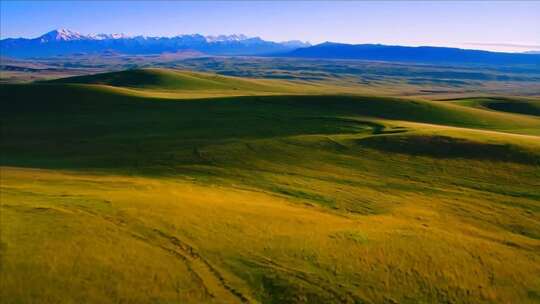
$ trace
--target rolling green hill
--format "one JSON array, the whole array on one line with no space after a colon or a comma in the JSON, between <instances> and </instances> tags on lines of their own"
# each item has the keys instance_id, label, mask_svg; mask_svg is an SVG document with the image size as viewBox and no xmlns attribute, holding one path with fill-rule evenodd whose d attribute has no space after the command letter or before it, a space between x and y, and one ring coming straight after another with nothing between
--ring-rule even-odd
<instances>
[{"instance_id":1,"label":"rolling green hill","mask_svg":"<svg viewBox=\"0 0 540 304\"><path fill-rule=\"evenodd\" d=\"M283 93L291 92L312 91L317 88L311 85L275 80L266 80L246 79L237 77L225 76L214 74L166 69L150 68L98 74L72 77L47 81L44 83L100 85L110 87L129 89L137 89L138 96L143 94L149 97L153 96L158 97L156 91L166 92L187 93L195 93L214 92L224 96L229 95L239 95ZM143 93L152 90L151 95ZM179 95L171 95L175 98Z\"/></svg>"},{"instance_id":2,"label":"rolling green hill","mask_svg":"<svg viewBox=\"0 0 540 304\"><path fill-rule=\"evenodd\" d=\"M375 97L335 92L331 86L306 90L304 84L221 77L205 74L150 69L79 77L51 82L0 86L2 137L0 144L2 213L0 297L3 303L143 302L222 303L537 303L540 293L540 117L459 102ZM238 87L238 96L217 93L230 91ZM203 95L216 89L216 95Z\"/></svg>"},{"instance_id":3,"label":"rolling green hill","mask_svg":"<svg viewBox=\"0 0 540 304\"><path fill-rule=\"evenodd\" d=\"M73 77L49 81L55 83L101 84L114 86L142 88L165 89L177 89L194 90L217 89L237 89L241 88L256 89L267 89L268 87L262 86L255 81L246 80L238 78L219 76L215 74L209 74L184 71L178 71L162 69L141 69L137 70L130 70L101 74Z\"/></svg>"},{"instance_id":4,"label":"rolling green hill","mask_svg":"<svg viewBox=\"0 0 540 304\"><path fill-rule=\"evenodd\" d=\"M452 100L455 103L468 106L479 108L488 109L505 112L524 114L529 115L540 116L540 100L534 99L530 99L523 98L519 99L515 98L504 98L499 97L495 98L468 98Z\"/></svg>"}]
</instances>

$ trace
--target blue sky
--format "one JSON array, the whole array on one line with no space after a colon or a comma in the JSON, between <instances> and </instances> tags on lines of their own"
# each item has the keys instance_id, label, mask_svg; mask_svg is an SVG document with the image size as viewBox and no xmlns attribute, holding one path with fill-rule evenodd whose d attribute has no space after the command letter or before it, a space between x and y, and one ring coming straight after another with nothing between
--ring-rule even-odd
<instances>
[{"instance_id":1,"label":"blue sky","mask_svg":"<svg viewBox=\"0 0 540 304\"><path fill-rule=\"evenodd\" d=\"M41 1L0 0L0 38L17 37L36 37L55 28L67 28L84 34L97 33L123 33L131 35L166 36L196 33L208 35L240 33L276 41L297 39L317 43L327 41L351 43L375 43L409 45L433 45L507 51L540 50L540 2L529 1L339 1L145 1Z\"/></svg>"}]
</instances>

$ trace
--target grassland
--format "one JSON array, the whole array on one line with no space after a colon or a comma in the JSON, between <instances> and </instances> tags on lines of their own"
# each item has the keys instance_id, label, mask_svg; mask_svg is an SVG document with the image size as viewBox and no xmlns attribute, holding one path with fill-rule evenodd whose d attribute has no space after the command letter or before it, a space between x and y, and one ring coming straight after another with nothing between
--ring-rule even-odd
<instances>
[{"instance_id":1,"label":"grassland","mask_svg":"<svg viewBox=\"0 0 540 304\"><path fill-rule=\"evenodd\" d=\"M535 98L515 98L527 112L490 105L495 98L442 101L364 96L328 85L278 80L254 80L197 73L150 69L83 77L31 84L2 85L0 92L2 130L1 153L1 265L0 296L3 303L172 303L536 303L540 301L540 119L534 112Z\"/></svg>"},{"instance_id":2,"label":"grassland","mask_svg":"<svg viewBox=\"0 0 540 304\"><path fill-rule=\"evenodd\" d=\"M306 83L326 88L326 92L341 92L346 91L364 95L399 97L408 96L414 98L433 99L473 97L520 96L540 97L540 73L537 65L466 65L456 66L352 60L338 60L256 57L213 57L191 52L182 52L173 54L135 56L116 54L86 55L82 54L77 55L47 58L35 58L31 60L22 60L0 57L0 83L22 83L40 80L48 80L57 78L127 70L128 69L158 68L215 73L224 76L232 76L253 79L287 80L284 84L290 84L290 81Z\"/></svg>"}]
</instances>

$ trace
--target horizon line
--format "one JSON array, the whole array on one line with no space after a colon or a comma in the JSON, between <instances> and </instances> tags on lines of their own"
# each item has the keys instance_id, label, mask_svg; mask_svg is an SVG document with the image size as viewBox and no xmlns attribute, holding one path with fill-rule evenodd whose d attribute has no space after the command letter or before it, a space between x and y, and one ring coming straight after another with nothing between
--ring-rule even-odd
<instances>
[{"instance_id":1,"label":"horizon line","mask_svg":"<svg viewBox=\"0 0 540 304\"><path fill-rule=\"evenodd\" d=\"M365 42L357 43L334 41L313 42L308 40L295 39L279 41L271 40L267 40L260 36L249 36L242 33L235 33L211 35L207 35L199 33L181 33L174 35L160 35L155 36L138 34L139 35L131 35L119 32L113 33L115 32L106 33L102 32L84 33L64 27L57 27L38 36L34 37L25 37L21 36L17 37L3 37L0 33L0 41L10 39L25 39L29 40L39 38L49 33L57 31L67 31L84 36L101 35L122 35L129 39L130 38L142 37L147 38L172 38L182 36L194 36L199 35L203 37L236 36L243 36L249 39L254 39L258 38L265 41L280 43L295 41L299 41L314 46L326 43L331 43L351 45L375 45L392 46L415 47L431 47L450 48L501 53L526 54L530 52L540 52L540 45L532 44L510 43L503 43L491 42L487 43L483 42L450 42L449 44L425 43L403 43L405 44L395 43ZM469 48L465 47L466 45L475 46L508 47L519 48L523 51L510 51L492 50ZM463 45L461 47L457 45Z\"/></svg>"}]
</instances>

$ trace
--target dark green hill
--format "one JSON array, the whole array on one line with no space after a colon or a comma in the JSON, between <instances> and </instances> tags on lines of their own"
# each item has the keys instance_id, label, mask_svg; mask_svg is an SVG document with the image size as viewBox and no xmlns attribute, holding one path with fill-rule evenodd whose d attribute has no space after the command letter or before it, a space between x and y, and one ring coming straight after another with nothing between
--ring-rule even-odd
<instances>
[{"instance_id":1,"label":"dark green hill","mask_svg":"<svg viewBox=\"0 0 540 304\"><path fill-rule=\"evenodd\" d=\"M229 77L212 74L181 71L166 69L153 69L139 69L90 75L72 77L49 81L50 83L79 84L96 84L113 86L118 87L125 87L147 89L170 90L271 90L276 88L271 85L259 82L255 80L249 80L233 77Z\"/></svg>"},{"instance_id":2,"label":"dark green hill","mask_svg":"<svg viewBox=\"0 0 540 304\"><path fill-rule=\"evenodd\" d=\"M524 114L529 115L540 116L540 100L529 99L525 99L494 97L481 97L477 98L471 98L455 99L451 101L457 104L469 106L479 108L489 109L497 111Z\"/></svg>"},{"instance_id":3,"label":"dark green hill","mask_svg":"<svg viewBox=\"0 0 540 304\"><path fill-rule=\"evenodd\" d=\"M149 98L123 94L108 87L54 83L50 84L7 85L1 87L0 97L2 109L3 134L2 149L4 164L22 165L26 162L43 164L54 163L72 166L108 167L113 166L127 167L135 160L139 165L152 166L176 161L163 159L167 155L184 155L185 161L190 162L199 157L193 151L198 147L241 139L261 139L305 135L381 133L387 123L381 120L403 121L514 132L532 133L540 131L540 119L527 116L489 111L445 103L403 99L337 95L319 96L256 96L232 97L180 102L168 99Z\"/></svg>"}]
</instances>

